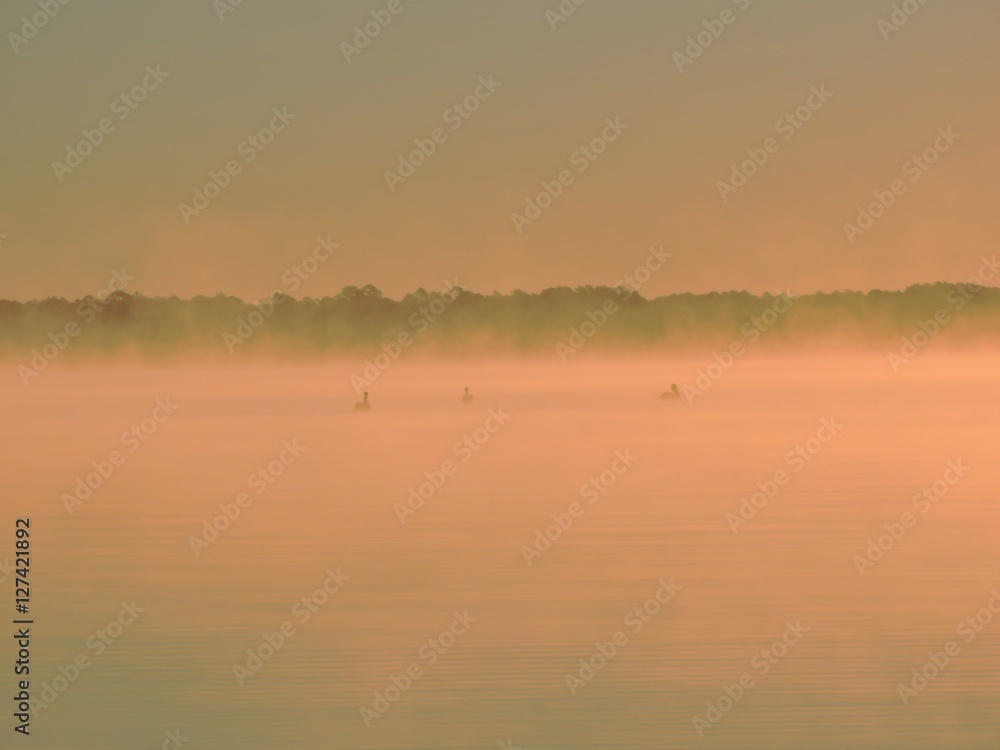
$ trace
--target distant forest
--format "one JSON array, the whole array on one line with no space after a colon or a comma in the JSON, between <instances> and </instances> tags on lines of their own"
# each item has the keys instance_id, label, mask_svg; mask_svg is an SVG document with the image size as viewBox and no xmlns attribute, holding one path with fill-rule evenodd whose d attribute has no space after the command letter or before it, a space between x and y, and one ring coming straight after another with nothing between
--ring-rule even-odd
<instances>
[{"instance_id":1,"label":"distant forest","mask_svg":"<svg viewBox=\"0 0 1000 750\"><path fill-rule=\"evenodd\" d=\"M347 287L334 297L296 299L279 293L255 304L224 295L183 299L116 292L104 299L89 297L75 301L53 298L27 302L0 301L0 356L23 360L38 351L51 360L54 346L71 358L118 353L155 357L189 354L220 357L348 355L372 356L396 346L440 355L551 354L554 348L590 353L707 351L727 347L733 340L771 350L819 347L834 343L897 348L902 340L925 335L958 345L997 344L1000 333L1000 288L940 283L911 287L903 291L817 293L792 298L736 292L671 295L647 300L627 287L557 287L537 293L479 294L455 287L452 293L418 290L400 300L388 299L374 286Z\"/></svg>"}]
</instances>

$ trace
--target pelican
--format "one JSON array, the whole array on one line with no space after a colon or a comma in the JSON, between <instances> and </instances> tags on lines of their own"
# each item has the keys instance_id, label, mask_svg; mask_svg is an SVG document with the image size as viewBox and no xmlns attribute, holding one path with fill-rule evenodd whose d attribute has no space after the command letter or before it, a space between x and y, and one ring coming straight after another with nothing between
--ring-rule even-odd
<instances>
[{"instance_id":1,"label":"pelican","mask_svg":"<svg viewBox=\"0 0 1000 750\"><path fill-rule=\"evenodd\" d=\"M465 391L461 401L464 403L472 403L474 399L473 395L469 392L469 388L465 386Z\"/></svg>"},{"instance_id":2,"label":"pelican","mask_svg":"<svg viewBox=\"0 0 1000 750\"><path fill-rule=\"evenodd\" d=\"M672 384L670 392L669 390L661 394L659 398L662 400L679 400L681 397L678 386L677 384Z\"/></svg>"},{"instance_id":3,"label":"pelican","mask_svg":"<svg viewBox=\"0 0 1000 750\"><path fill-rule=\"evenodd\" d=\"M354 411L371 411L371 406L368 400L369 396L368 392L364 392L363 396L364 400L361 402L356 402L354 406Z\"/></svg>"}]
</instances>

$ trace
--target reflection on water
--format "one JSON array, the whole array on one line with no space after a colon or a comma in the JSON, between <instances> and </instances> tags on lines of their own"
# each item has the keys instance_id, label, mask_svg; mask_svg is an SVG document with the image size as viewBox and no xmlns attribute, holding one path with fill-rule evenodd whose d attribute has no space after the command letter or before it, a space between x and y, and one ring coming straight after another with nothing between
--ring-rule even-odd
<instances>
[{"instance_id":1,"label":"reflection on water","mask_svg":"<svg viewBox=\"0 0 1000 750\"><path fill-rule=\"evenodd\" d=\"M882 358L740 362L691 406L657 397L704 362L434 365L397 363L369 387L372 412L355 413L348 367L52 369L27 388L13 387L2 395L4 469L0 482L6 518L33 516L33 692L40 699L45 682L63 689L32 723L35 748L159 747L178 728L188 748L500 748L696 748L997 748L1000 626L988 609L1000 580L997 516L997 360L922 358L896 377ZM72 665L81 653L89 664L74 675ZM476 400L462 403L466 384Z\"/></svg>"}]
</instances>

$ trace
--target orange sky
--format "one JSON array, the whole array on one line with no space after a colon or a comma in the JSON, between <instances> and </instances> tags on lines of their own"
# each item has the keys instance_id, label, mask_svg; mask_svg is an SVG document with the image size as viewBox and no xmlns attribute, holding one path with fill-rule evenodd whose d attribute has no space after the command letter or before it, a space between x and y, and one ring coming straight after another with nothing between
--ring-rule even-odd
<instances>
[{"instance_id":1,"label":"orange sky","mask_svg":"<svg viewBox=\"0 0 1000 750\"><path fill-rule=\"evenodd\" d=\"M996 247L997 105L1000 7L988 0L925 3L893 29L893 2L865 0L818 3L781 0L719 0L683 3L589 0L563 19L556 0L490 2L466 0L265 3L248 0L221 16L211 3L144 3L116 0L97 5L70 3L33 34L21 16L38 10L26 2L0 10L4 130L0 192L0 298L96 293L122 267L135 278L128 291L186 296L223 292L254 298L282 286L285 273L312 253L320 236L340 245L294 292L298 297L331 294L349 284L374 284L393 296L453 279L477 292L613 282L645 261L650 246L664 246L673 256L642 294L739 289L754 291L898 288L925 281L966 279ZM878 191L889 204L862 234L850 228ZM226 186L197 213L188 209L215 172ZM735 167L756 155L744 185L726 188ZM527 206L545 184L557 196L538 213ZM73 153L86 130L98 145L77 161ZM367 23L379 33L366 44L354 29Z\"/></svg>"}]
</instances>

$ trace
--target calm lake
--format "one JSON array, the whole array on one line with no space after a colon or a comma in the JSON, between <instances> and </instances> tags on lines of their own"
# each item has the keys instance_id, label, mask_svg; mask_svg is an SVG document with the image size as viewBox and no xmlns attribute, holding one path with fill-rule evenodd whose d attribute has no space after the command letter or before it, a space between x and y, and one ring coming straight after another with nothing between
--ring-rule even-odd
<instances>
[{"instance_id":1,"label":"calm lake","mask_svg":"<svg viewBox=\"0 0 1000 750\"><path fill-rule=\"evenodd\" d=\"M395 364L370 385L371 412L354 412L356 366L53 365L26 388L11 370L0 400L4 465L0 485L7 534L0 560L14 561L14 519L31 517L31 694L37 705L27 746L52 750L161 747L179 732L184 749L256 748L614 750L655 748L993 750L1000 746L1000 463L996 458L1000 420L1000 359L930 352L893 374L884 355L745 359L689 403L657 398L674 383L691 384L712 359ZM17 653L9 635L3 653L11 665ZM7 667L7 696L17 687ZM476 400L461 403L467 385Z\"/></svg>"}]
</instances>

